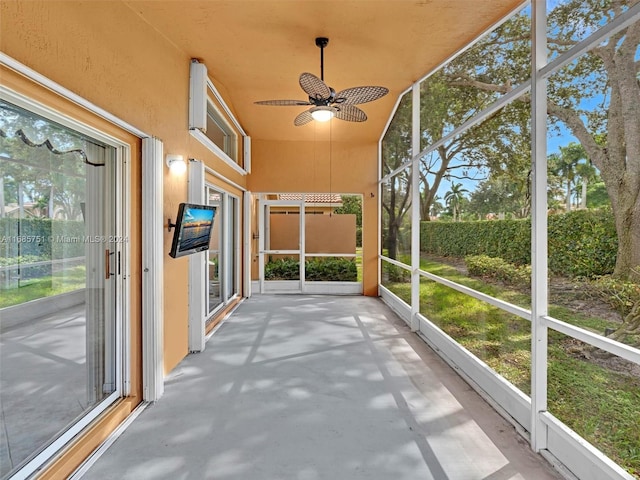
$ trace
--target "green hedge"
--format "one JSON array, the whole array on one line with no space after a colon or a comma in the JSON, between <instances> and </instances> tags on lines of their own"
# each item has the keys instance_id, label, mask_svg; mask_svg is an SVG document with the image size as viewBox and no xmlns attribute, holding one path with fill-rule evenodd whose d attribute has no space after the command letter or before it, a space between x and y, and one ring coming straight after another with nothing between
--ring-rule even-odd
<instances>
[{"instance_id":1,"label":"green hedge","mask_svg":"<svg viewBox=\"0 0 640 480\"><path fill-rule=\"evenodd\" d=\"M85 234L85 227L83 221L52 220L48 218L27 218L23 219L5 218L0 218L0 257L9 258L21 256L35 256L42 260L76 257L85 255L85 244L83 239Z\"/></svg>"},{"instance_id":2,"label":"green hedge","mask_svg":"<svg viewBox=\"0 0 640 480\"><path fill-rule=\"evenodd\" d=\"M357 281L357 268L355 260L351 259L326 257L308 260L305 263L305 276L307 281L346 281L353 282ZM291 258L286 258L268 262L265 266L265 280L297 280L300 278L299 273L299 261Z\"/></svg>"},{"instance_id":3,"label":"green hedge","mask_svg":"<svg viewBox=\"0 0 640 480\"><path fill-rule=\"evenodd\" d=\"M617 249L617 239L612 211L608 209L583 210L548 216L549 260L549 268L552 273L570 276L581 276L590 277L607 274L613 272ZM530 265L531 241L531 219L465 222L421 222L421 252L442 256L464 257L470 255L483 255L502 258L506 262L517 265Z\"/></svg>"}]
</instances>

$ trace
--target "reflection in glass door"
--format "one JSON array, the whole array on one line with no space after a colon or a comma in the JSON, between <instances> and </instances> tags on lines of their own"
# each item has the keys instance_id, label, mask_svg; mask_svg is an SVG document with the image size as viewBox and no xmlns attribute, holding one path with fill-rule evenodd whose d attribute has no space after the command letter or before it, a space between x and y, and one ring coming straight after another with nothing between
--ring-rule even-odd
<instances>
[{"instance_id":1,"label":"reflection in glass door","mask_svg":"<svg viewBox=\"0 0 640 480\"><path fill-rule=\"evenodd\" d=\"M239 243L239 203L238 198L209 186L205 186L208 205L217 207L207 258L207 319L208 323L214 319L214 313L238 294L238 281L239 257L238 253Z\"/></svg>"},{"instance_id":2,"label":"reflection in glass door","mask_svg":"<svg viewBox=\"0 0 640 480\"><path fill-rule=\"evenodd\" d=\"M216 215L211 236L207 259L208 263L207 268L208 281L207 282L208 296L208 308L207 315L209 316L223 301L221 278L220 274L222 257L221 252L221 248L223 244L222 234L223 230L222 226L225 219L223 208L223 194L211 188L207 187L207 201L209 205L216 207Z\"/></svg>"},{"instance_id":3,"label":"reflection in glass door","mask_svg":"<svg viewBox=\"0 0 640 480\"><path fill-rule=\"evenodd\" d=\"M86 127L68 127L4 100L0 105L0 396L2 406L0 448L0 477L24 467L24 471L34 471L51 443L69 441L78 429L122 394L121 340L122 304L120 300L128 241L122 226L123 191L118 191L124 147L111 144L98 133L88 135Z\"/></svg>"}]
</instances>

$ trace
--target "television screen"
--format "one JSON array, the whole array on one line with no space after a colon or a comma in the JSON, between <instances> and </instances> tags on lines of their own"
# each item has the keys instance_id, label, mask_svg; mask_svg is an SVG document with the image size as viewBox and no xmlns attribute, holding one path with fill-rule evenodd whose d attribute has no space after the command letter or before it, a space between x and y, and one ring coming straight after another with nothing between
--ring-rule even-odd
<instances>
[{"instance_id":1,"label":"television screen","mask_svg":"<svg viewBox=\"0 0 640 480\"><path fill-rule=\"evenodd\" d=\"M169 254L171 257L175 258L203 251L208 250L216 210L215 206L200 205L185 203L180 203L178 212L171 250Z\"/></svg>"}]
</instances>

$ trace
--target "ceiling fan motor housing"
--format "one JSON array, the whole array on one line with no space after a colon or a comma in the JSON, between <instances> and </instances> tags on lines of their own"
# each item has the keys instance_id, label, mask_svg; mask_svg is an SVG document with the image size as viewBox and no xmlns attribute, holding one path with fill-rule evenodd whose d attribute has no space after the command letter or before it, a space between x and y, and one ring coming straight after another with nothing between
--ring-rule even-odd
<instances>
[{"instance_id":1,"label":"ceiling fan motor housing","mask_svg":"<svg viewBox=\"0 0 640 480\"><path fill-rule=\"evenodd\" d=\"M329 39L325 37L317 37L315 40L315 45L322 49L327 46L329 42Z\"/></svg>"}]
</instances>

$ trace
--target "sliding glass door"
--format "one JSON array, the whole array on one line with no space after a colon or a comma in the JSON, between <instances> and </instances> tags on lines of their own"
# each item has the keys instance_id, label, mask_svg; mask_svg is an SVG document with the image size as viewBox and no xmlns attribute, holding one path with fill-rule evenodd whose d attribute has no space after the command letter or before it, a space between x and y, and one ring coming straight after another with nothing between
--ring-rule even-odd
<instances>
[{"instance_id":1,"label":"sliding glass door","mask_svg":"<svg viewBox=\"0 0 640 480\"><path fill-rule=\"evenodd\" d=\"M213 320L215 312L238 294L239 248L239 199L234 196L210 186L205 186L207 204L216 207L216 211L209 249L206 254L207 262L206 272L207 317L208 321Z\"/></svg>"},{"instance_id":2,"label":"sliding glass door","mask_svg":"<svg viewBox=\"0 0 640 480\"><path fill-rule=\"evenodd\" d=\"M0 446L0 477L22 468L34 470L50 449L69 438L123 393L122 356L125 333L122 327L124 306L123 280L126 269L128 240L124 226L124 167L125 148L96 132L92 132L40 107L2 101L0 107L0 397L2 406Z\"/></svg>"}]
</instances>

